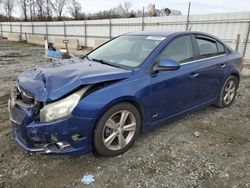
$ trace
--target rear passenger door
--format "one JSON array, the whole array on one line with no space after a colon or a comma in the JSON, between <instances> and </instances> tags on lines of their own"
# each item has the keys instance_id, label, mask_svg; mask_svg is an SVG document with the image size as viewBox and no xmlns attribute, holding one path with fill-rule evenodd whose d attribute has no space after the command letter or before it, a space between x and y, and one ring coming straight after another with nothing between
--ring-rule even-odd
<instances>
[{"instance_id":1,"label":"rear passenger door","mask_svg":"<svg viewBox=\"0 0 250 188\"><path fill-rule=\"evenodd\" d=\"M211 102L215 100L219 94L220 88L224 78L224 72L227 66L226 59L226 53L225 46L221 43L215 39L204 35L196 35L194 38L196 47L198 52L198 58L196 61L197 66L199 66L199 71L198 69L199 74L198 79L198 90L197 99L199 104L201 104Z\"/></svg>"}]
</instances>

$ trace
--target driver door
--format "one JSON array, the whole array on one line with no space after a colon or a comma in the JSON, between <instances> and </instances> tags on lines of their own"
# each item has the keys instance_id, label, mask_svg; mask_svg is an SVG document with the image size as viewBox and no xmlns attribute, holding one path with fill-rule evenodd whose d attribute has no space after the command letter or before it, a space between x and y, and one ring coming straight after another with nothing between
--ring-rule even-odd
<instances>
[{"instance_id":1,"label":"driver door","mask_svg":"<svg viewBox=\"0 0 250 188\"><path fill-rule=\"evenodd\" d=\"M195 63L190 62L194 59L194 50L192 43L192 39L190 35L185 35L174 39L167 45L159 55L157 59L163 58L176 60L181 63L181 68L177 70L171 71L161 71L152 73L151 76L152 91L151 98L152 121L156 121L162 119L166 119L179 114L186 111L191 108L197 105L197 86L198 82L196 77L197 77L199 73L195 71L196 69Z\"/></svg>"}]
</instances>

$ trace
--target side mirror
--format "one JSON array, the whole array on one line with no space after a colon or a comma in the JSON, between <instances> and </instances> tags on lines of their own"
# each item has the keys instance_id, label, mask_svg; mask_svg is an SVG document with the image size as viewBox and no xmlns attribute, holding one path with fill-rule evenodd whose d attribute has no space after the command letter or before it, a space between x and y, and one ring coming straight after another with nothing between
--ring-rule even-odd
<instances>
[{"instance_id":1,"label":"side mirror","mask_svg":"<svg viewBox=\"0 0 250 188\"><path fill-rule=\"evenodd\" d=\"M181 65L180 67L180 63L172 59L167 59L161 58L159 61L158 65L159 66L155 67L155 71L171 71L180 69Z\"/></svg>"}]
</instances>

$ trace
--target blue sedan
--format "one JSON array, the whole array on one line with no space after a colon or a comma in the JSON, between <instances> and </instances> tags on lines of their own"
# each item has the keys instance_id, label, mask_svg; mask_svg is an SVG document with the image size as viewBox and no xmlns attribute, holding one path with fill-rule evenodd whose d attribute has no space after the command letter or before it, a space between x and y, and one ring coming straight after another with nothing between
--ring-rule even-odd
<instances>
[{"instance_id":1,"label":"blue sedan","mask_svg":"<svg viewBox=\"0 0 250 188\"><path fill-rule=\"evenodd\" d=\"M82 154L94 151L103 156L112 156L122 154L133 144L140 132L157 126L173 118L202 108L212 104L222 108L229 106L233 103L240 80L240 72L243 65L241 56L217 38L206 33L196 32L149 31L129 33L115 38L102 45L85 56L77 59L63 60L58 63L51 63L44 66L27 70L19 76L9 100L9 107L10 117L13 127L13 134L16 141L25 151L67 155Z\"/></svg>"}]
</instances>

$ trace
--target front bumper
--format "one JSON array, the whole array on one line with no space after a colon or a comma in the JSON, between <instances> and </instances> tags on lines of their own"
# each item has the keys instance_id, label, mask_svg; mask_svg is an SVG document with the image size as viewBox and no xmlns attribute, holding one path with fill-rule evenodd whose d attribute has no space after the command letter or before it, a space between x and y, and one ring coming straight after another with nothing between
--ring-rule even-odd
<instances>
[{"instance_id":1,"label":"front bumper","mask_svg":"<svg viewBox=\"0 0 250 188\"><path fill-rule=\"evenodd\" d=\"M29 152L38 152L46 154L73 155L85 154L92 151L92 136L94 124L94 119L80 117L71 115L73 116L67 118L51 122L41 122L34 120L32 108L28 108L17 103L13 105L9 105L10 118L12 123L13 129L13 136L16 142L25 150Z\"/></svg>"}]
</instances>

